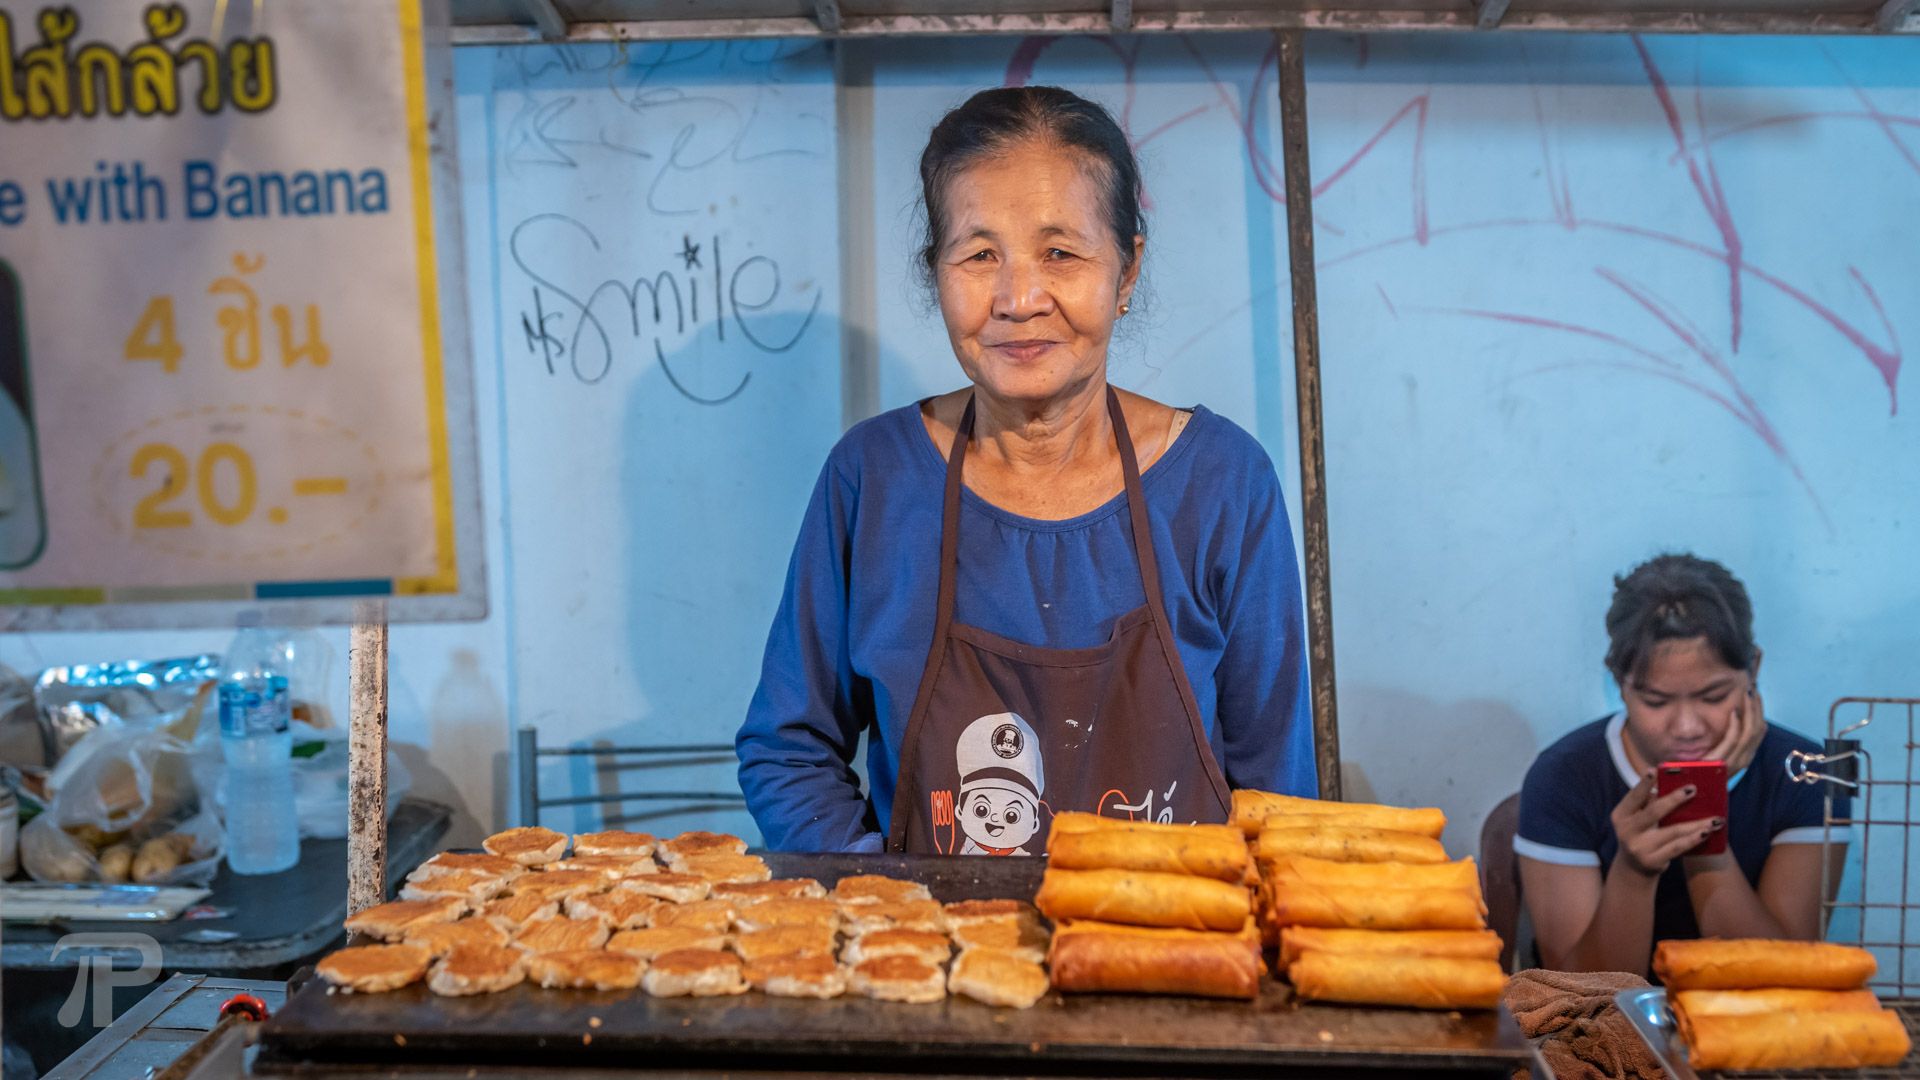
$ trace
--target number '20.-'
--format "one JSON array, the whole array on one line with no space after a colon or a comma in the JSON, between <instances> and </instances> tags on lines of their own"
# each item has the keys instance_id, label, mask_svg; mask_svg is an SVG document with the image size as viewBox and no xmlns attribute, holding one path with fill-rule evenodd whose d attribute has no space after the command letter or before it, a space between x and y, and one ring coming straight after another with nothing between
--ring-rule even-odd
<instances>
[{"instance_id":1,"label":"number '20.-'","mask_svg":"<svg viewBox=\"0 0 1920 1080\"><path fill-rule=\"evenodd\" d=\"M130 465L130 477L141 480L156 465L163 467L160 487L141 498L134 510L133 523L136 528L154 529L189 528L194 522L188 509L172 508L168 505L186 495L189 487L196 489L199 504L209 518L221 525L237 525L245 521L253 510L258 493L253 461L244 449L230 442L213 442L202 451L196 467L182 451L171 445L159 442L143 444L133 454ZM224 500L218 479L222 462L229 463L238 486L231 501Z\"/></svg>"}]
</instances>

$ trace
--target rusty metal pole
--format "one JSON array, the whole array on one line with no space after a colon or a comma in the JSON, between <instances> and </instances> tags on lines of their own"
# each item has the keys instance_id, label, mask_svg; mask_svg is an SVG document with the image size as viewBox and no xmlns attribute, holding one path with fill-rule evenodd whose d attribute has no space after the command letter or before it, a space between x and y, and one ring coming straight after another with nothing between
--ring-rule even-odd
<instances>
[{"instance_id":1,"label":"rusty metal pole","mask_svg":"<svg viewBox=\"0 0 1920 1080\"><path fill-rule=\"evenodd\" d=\"M1279 70L1278 89L1281 120L1293 325L1302 500L1306 614L1317 767L1321 798L1335 800L1342 798L1335 679L1328 527L1317 315L1317 298L1304 59L1304 33L1296 29L1275 32Z\"/></svg>"},{"instance_id":2,"label":"rusty metal pole","mask_svg":"<svg viewBox=\"0 0 1920 1080\"><path fill-rule=\"evenodd\" d=\"M348 909L350 915L385 901L387 849L386 811L387 797L386 756L388 705L388 627L383 603L371 602L358 609L349 642L350 719L349 760Z\"/></svg>"}]
</instances>

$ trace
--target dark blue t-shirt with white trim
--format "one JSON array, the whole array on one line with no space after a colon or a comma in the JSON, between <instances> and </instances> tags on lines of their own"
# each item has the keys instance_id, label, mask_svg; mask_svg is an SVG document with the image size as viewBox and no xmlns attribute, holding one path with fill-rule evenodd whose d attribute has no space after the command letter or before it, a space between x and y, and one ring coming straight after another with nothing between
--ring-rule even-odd
<instances>
[{"instance_id":1,"label":"dark blue t-shirt with white trim","mask_svg":"<svg viewBox=\"0 0 1920 1080\"><path fill-rule=\"evenodd\" d=\"M1595 867L1605 876L1620 846L1609 816L1638 779L1626 755L1622 735L1626 714L1618 712L1574 730L1541 753L1529 770L1522 788L1518 827L1513 847L1518 855L1549 863ZM1770 724L1750 766L1730 779L1727 820L1729 850L1749 882L1756 886L1773 845L1823 842L1825 785L1793 782L1783 766L1791 750L1818 752L1820 747L1807 738ZM1699 938L1700 933L1680 860L1673 861L1656 887L1653 940ZM1841 794L1833 804L1836 819L1848 816L1848 800ZM1845 841L1845 832L1836 830L1834 840Z\"/></svg>"}]
</instances>

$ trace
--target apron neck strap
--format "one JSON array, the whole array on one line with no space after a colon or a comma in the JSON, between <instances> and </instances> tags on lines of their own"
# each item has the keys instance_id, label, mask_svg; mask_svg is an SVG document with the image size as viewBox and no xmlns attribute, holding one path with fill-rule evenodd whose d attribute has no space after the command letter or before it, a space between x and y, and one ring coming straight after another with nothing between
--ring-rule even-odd
<instances>
[{"instance_id":1,"label":"apron neck strap","mask_svg":"<svg viewBox=\"0 0 1920 1080\"><path fill-rule=\"evenodd\" d=\"M943 500L940 573L936 615L936 638L942 638L952 623L957 573L958 532L965 457L973 432L976 413L976 395L970 394L950 447ZM1157 561L1151 536L1135 450L1117 393L1111 385L1106 387L1106 401L1123 470L1124 489L1130 517L1133 545L1146 601L1158 621L1165 623Z\"/></svg>"}]
</instances>

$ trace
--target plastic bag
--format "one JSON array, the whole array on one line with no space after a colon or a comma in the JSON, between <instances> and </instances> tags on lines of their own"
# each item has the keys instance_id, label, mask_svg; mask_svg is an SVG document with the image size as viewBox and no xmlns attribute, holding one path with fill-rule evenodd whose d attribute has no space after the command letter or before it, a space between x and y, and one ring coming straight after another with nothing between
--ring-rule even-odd
<instances>
[{"instance_id":1,"label":"plastic bag","mask_svg":"<svg viewBox=\"0 0 1920 1080\"><path fill-rule=\"evenodd\" d=\"M348 835L348 734L338 729L319 730L296 721L292 726L295 754L294 769L297 813L301 837L308 838L338 839ZM391 819L400 801L410 789L411 775L390 748L387 753L387 819Z\"/></svg>"},{"instance_id":2,"label":"plastic bag","mask_svg":"<svg viewBox=\"0 0 1920 1080\"><path fill-rule=\"evenodd\" d=\"M216 873L226 842L211 800L203 796L194 747L160 729L118 726L98 728L73 745L48 779L50 795L46 808L21 831L21 862L35 880L60 882L135 881L145 884L206 884Z\"/></svg>"}]
</instances>

